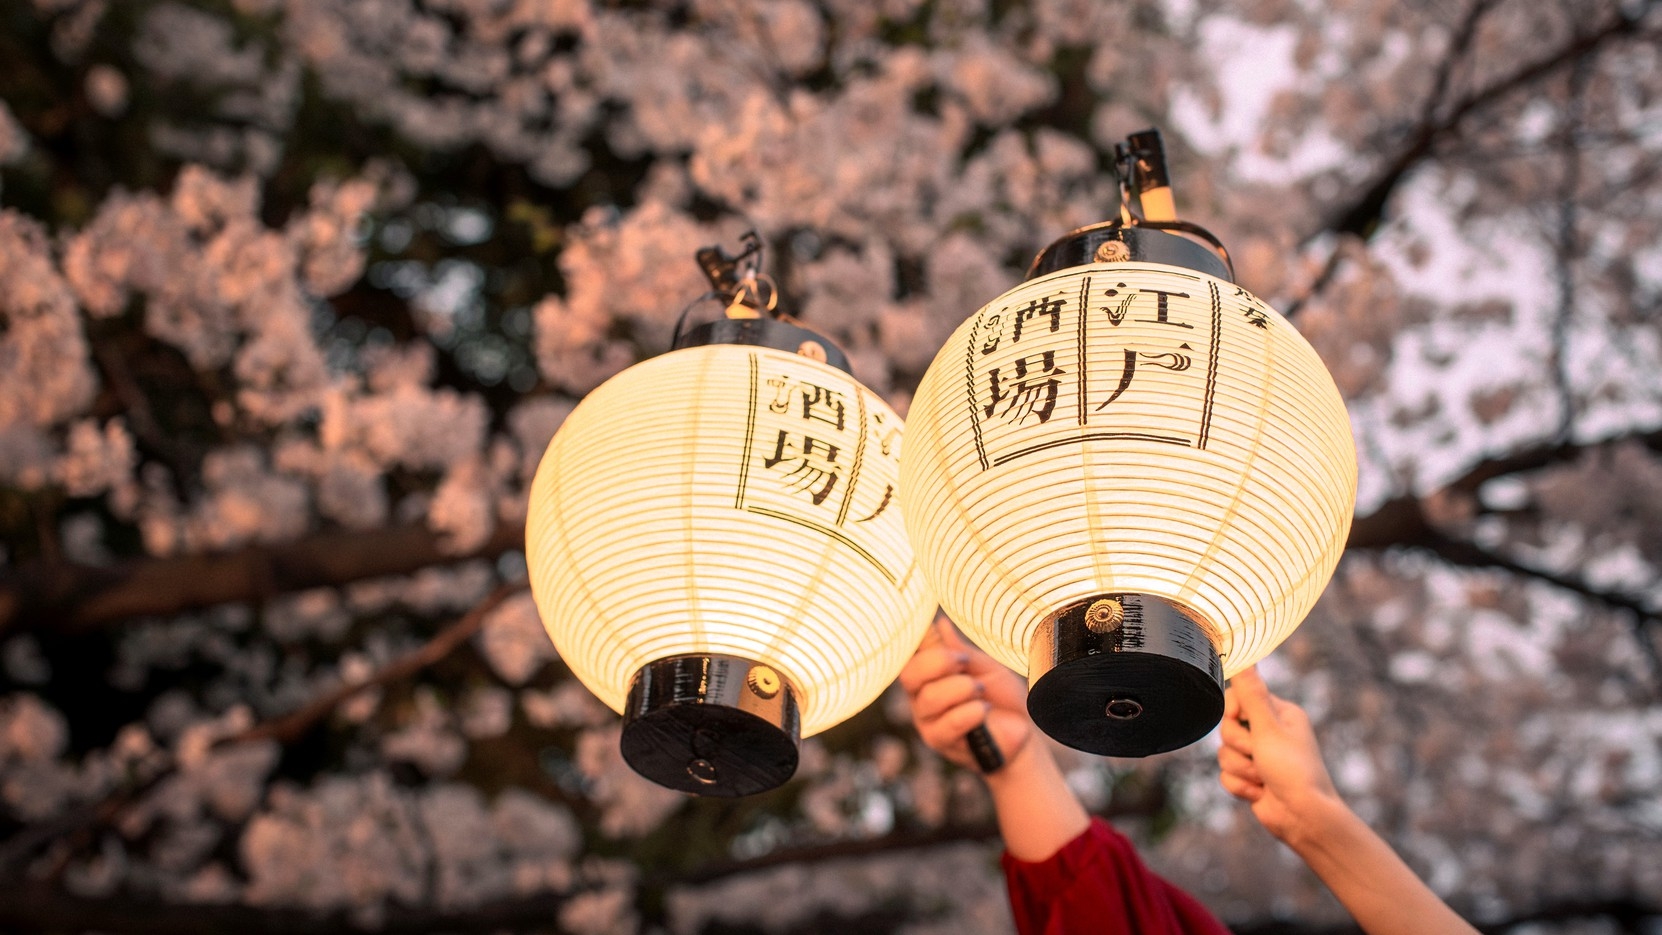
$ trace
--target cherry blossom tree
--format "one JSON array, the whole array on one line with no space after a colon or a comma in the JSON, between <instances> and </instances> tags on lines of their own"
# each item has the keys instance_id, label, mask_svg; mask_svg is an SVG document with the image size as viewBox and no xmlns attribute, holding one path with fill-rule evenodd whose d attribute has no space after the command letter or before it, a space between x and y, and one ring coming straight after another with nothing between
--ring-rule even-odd
<instances>
[{"instance_id":1,"label":"cherry blossom tree","mask_svg":"<svg viewBox=\"0 0 1662 935\"><path fill-rule=\"evenodd\" d=\"M544 634L526 589L522 548L527 489L545 444L581 396L627 365L666 350L677 313L704 289L692 252L757 230L785 305L847 350L858 376L902 411L936 347L964 317L1017 281L1035 249L1118 210L1112 143L1151 124L1166 131L1181 210L1230 244L1241 283L1290 315L1333 370L1353 417L1363 478L1349 552L1313 617L1263 666L1271 683L1310 709L1340 790L1454 906L1492 932L1655 932L1662 919L1662 262L1662 17L1655 0L1194 0L1176 1L666 0L0 0L0 926L21 931L139 931L980 932L1009 932L990 813L977 781L920 746L899 692L805 745L798 777L775 792L736 801L683 798L635 776L617 754L618 719L573 680ZM1243 933L1346 931L1338 905L1218 787L1210 743L1138 762L1063 754L1069 781L1092 810L1122 822L1153 861Z\"/></svg>"}]
</instances>

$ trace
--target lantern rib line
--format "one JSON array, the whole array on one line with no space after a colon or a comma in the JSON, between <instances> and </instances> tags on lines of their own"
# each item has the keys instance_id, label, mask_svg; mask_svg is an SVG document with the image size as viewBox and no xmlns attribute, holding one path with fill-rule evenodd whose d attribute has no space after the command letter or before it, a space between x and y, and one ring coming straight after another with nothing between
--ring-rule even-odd
<instances>
[{"instance_id":1,"label":"lantern rib line","mask_svg":"<svg viewBox=\"0 0 1662 935\"><path fill-rule=\"evenodd\" d=\"M553 520L548 525L554 532L556 543L550 554L575 554L569 551L570 536L565 519L566 510L565 491L556 484L548 500ZM567 658L568 664L583 683L606 688L606 695L600 699L615 711L622 712L624 691L596 672L591 671L581 658L575 659ZM567 586L575 586L577 597L595 617L605 619L601 604L587 580L579 574ZM560 454L556 452L552 476L558 472ZM621 650L628 652L633 650L620 644Z\"/></svg>"},{"instance_id":2,"label":"lantern rib line","mask_svg":"<svg viewBox=\"0 0 1662 935\"><path fill-rule=\"evenodd\" d=\"M1046 449L1081 443L1092 440L1107 440L1120 439L1148 441L1187 447L1193 447L1188 439L1171 436L1164 436L1147 433L1113 431L1081 433L1077 436L1050 440L1000 455L991 463L995 466L1002 465L1014 459Z\"/></svg>"},{"instance_id":3,"label":"lantern rib line","mask_svg":"<svg viewBox=\"0 0 1662 935\"><path fill-rule=\"evenodd\" d=\"M978 417L974 370L974 353L977 339L986 311L984 306L977 314L966 343L965 364L966 386L968 397L970 422L977 454L981 469L985 471L990 467Z\"/></svg>"},{"instance_id":4,"label":"lantern rib line","mask_svg":"<svg viewBox=\"0 0 1662 935\"><path fill-rule=\"evenodd\" d=\"M1265 439L1265 421L1261 416L1254 424L1251 440L1241 461L1237 481L1229 502L1215 526L1215 534L1193 567L1181 590L1182 594L1195 594L1196 583L1203 580L1205 570L1214 564L1217 550L1226 540L1233 525L1233 518L1239 510ZM1267 336L1264 342L1265 372L1274 374L1274 343ZM1264 411L1264 401L1271 394L1273 383L1267 379L1260 387L1259 413ZM1269 602L1268 609L1278 610L1282 594ZM1242 593L1242 598L1263 597L1249 592ZM1255 642L1262 634L1256 633L1250 637Z\"/></svg>"},{"instance_id":5,"label":"lantern rib line","mask_svg":"<svg viewBox=\"0 0 1662 935\"><path fill-rule=\"evenodd\" d=\"M743 501L747 483L756 422L756 410L758 402L759 361L756 353L749 354L749 405L746 416L746 429L740 467L739 481L735 497L735 508L744 509Z\"/></svg>"},{"instance_id":6,"label":"lantern rib line","mask_svg":"<svg viewBox=\"0 0 1662 935\"><path fill-rule=\"evenodd\" d=\"M896 576L869 551L844 534L832 528L780 511L754 505L747 505L743 508L750 512L783 520L824 534L846 545L880 571L891 584L898 584Z\"/></svg>"},{"instance_id":7,"label":"lantern rib line","mask_svg":"<svg viewBox=\"0 0 1662 935\"><path fill-rule=\"evenodd\" d=\"M1087 275L1082 282L1078 302L1078 334L1076 345L1078 374L1077 411L1077 421L1079 426L1083 427L1087 425L1087 357L1088 297L1091 280Z\"/></svg>"},{"instance_id":8,"label":"lantern rib line","mask_svg":"<svg viewBox=\"0 0 1662 935\"><path fill-rule=\"evenodd\" d=\"M802 622L813 617L816 596L824 592L836 594L841 590L839 598L848 599L847 589L837 586L849 584L838 571L834 548L818 549L817 560L812 570L808 586L804 588L784 619L790 622L777 629L769 638L762 658L790 658L791 641ZM829 700L833 708L847 689L843 684L825 684L818 687L806 682L802 687L799 703L805 724L814 722ZM893 585L895 577L870 554L836 530L784 514L779 517L796 521L807 528L815 529L849 545L855 552L868 560ZM769 515L752 507L760 515Z\"/></svg>"},{"instance_id":9,"label":"lantern rib line","mask_svg":"<svg viewBox=\"0 0 1662 935\"><path fill-rule=\"evenodd\" d=\"M700 590L697 585L700 569L697 528L697 523L692 511L687 511L681 518L682 546L686 560L681 564L683 587L689 602L688 620L695 639L705 640ZM701 365L694 373L694 398L701 404L693 406L690 416L693 421L694 437L698 435L698 422L707 415L703 405L709 368ZM695 471L682 470L682 496L685 502L693 502L696 486ZM740 472L749 462L750 442L748 430ZM753 389L746 422L753 422L755 410L755 394ZM685 441L681 452L685 458Z\"/></svg>"},{"instance_id":10,"label":"lantern rib line","mask_svg":"<svg viewBox=\"0 0 1662 935\"><path fill-rule=\"evenodd\" d=\"M1008 582L1016 578L1007 564L999 559L987 537L971 520L967 506L958 498L959 489L948 476L941 488L927 492L933 506L950 510L961 523L955 531L941 519L925 525L920 521L920 534L913 539L926 539L944 533L958 532L970 539L976 548L968 550L948 544L949 554L960 555L967 551L983 559L984 572L998 581ZM948 437L939 422L941 417L937 410L926 406L921 413L914 410L915 419L911 424L908 445L915 446L926 439L938 464L948 461ZM953 617L972 629L992 633L995 626L982 600L973 599L961 607L942 607ZM1030 627L1037 627L1037 619L1049 611L1033 597L1017 593L1006 596L1024 604L1034 617L1029 623ZM1027 672L1027 661L1019 655L1007 655L1000 652L999 661L1021 674ZM979 329L984 307L972 325L970 348L973 354L975 334ZM938 569L944 581L955 577L956 570L949 566ZM1013 612L1004 615L1008 627L1021 627ZM971 423L976 426L973 395L973 382L971 378ZM973 366L973 357L966 354L966 366ZM909 511L908 522L916 514ZM977 451L984 458L984 448ZM925 559L919 555L919 565ZM997 602L996 594L990 599Z\"/></svg>"},{"instance_id":11,"label":"lantern rib line","mask_svg":"<svg viewBox=\"0 0 1662 935\"><path fill-rule=\"evenodd\" d=\"M835 523L839 527L843 525L853 502L859 480L865 451L868 432L867 413L867 406L864 393L856 392L855 396L858 406L859 429L854 458L849 477Z\"/></svg>"},{"instance_id":12,"label":"lantern rib line","mask_svg":"<svg viewBox=\"0 0 1662 935\"><path fill-rule=\"evenodd\" d=\"M1221 339L1221 302L1220 293L1216 282L1208 282L1211 301L1211 326L1207 378L1203 401L1201 425L1197 445L1197 450L1205 450L1209 437L1219 364L1219 347Z\"/></svg>"}]
</instances>

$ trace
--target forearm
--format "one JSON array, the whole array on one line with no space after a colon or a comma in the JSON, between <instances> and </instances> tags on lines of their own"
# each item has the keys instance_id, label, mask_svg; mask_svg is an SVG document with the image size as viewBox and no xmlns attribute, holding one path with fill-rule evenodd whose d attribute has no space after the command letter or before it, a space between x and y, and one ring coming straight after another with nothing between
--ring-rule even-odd
<instances>
[{"instance_id":1,"label":"forearm","mask_svg":"<svg viewBox=\"0 0 1662 935\"><path fill-rule=\"evenodd\" d=\"M1041 739L1035 738L1022 747L1018 754L1000 769L985 778L993 800L999 826L1009 854L1019 860L1031 862L1046 860L1088 828L1089 816L1066 782L1051 752Z\"/></svg>"},{"instance_id":2,"label":"forearm","mask_svg":"<svg viewBox=\"0 0 1662 935\"><path fill-rule=\"evenodd\" d=\"M1289 834L1287 842L1348 910L1359 926L1370 935L1475 935L1475 929L1457 915L1415 875L1390 846L1340 800L1324 798L1310 807L1310 816L1298 832Z\"/></svg>"}]
</instances>

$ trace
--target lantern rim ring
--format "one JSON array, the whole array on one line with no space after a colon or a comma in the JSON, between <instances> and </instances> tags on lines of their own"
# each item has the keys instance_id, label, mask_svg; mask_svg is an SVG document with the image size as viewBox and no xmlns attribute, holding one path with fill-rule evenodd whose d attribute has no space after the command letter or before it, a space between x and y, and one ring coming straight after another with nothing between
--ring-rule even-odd
<instances>
[{"instance_id":1,"label":"lantern rim ring","mask_svg":"<svg viewBox=\"0 0 1662 935\"><path fill-rule=\"evenodd\" d=\"M816 332L785 321L763 317L753 318L723 318L697 325L683 332L678 331L670 349L675 350L712 345L727 344L767 348L804 357L834 368L852 376L853 370L846 354L833 342Z\"/></svg>"},{"instance_id":2,"label":"lantern rim ring","mask_svg":"<svg viewBox=\"0 0 1662 935\"><path fill-rule=\"evenodd\" d=\"M1140 221L1131 225L1116 219L1078 228L1057 238L1037 253L1024 275L1024 282L1068 268L1093 263L1098 249L1107 241L1121 241L1127 246L1128 256L1123 262L1152 262L1192 269L1231 283L1236 280L1232 259L1221 241L1205 228L1187 221Z\"/></svg>"},{"instance_id":3,"label":"lantern rim ring","mask_svg":"<svg viewBox=\"0 0 1662 935\"><path fill-rule=\"evenodd\" d=\"M777 667L741 657L718 654L681 654L656 659L637 670L629 687L620 742L622 757L635 772L667 788L705 796L734 797L766 792L794 776L800 754L800 709L797 688Z\"/></svg>"},{"instance_id":4,"label":"lantern rim ring","mask_svg":"<svg viewBox=\"0 0 1662 935\"><path fill-rule=\"evenodd\" d=\"M1223 715L1224 695L1221 659L1204 623L1193 612L1173 602L1145 593L1095 594L1069 604L1045 618L1036 631L1030 646L1028 710L1036 725L1055 740L1076 749L1105 756L1140 757L1174 750L1198 740L1216 726ZM1104 600L1115 602L1123 609L1123 619L1112 629L1090 626L1086 619L1091 608Z\"/></svg>"}]
</instances>

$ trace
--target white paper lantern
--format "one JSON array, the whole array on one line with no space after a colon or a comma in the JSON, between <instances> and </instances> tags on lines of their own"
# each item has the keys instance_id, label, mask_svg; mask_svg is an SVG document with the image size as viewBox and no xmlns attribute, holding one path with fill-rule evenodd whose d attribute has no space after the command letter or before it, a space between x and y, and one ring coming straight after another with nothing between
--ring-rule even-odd
<instances>
[{"instance_id":1,"label":"white paper lantern","mask_svg":"<svg viewBox=\"0 0 1662 935\"><path fill-rule=\"evenodd\" d=\"M636 770L665 785L702 794L741 795L773 787L795 771L798 739L828 728L866 707L894 679L932 619L936 601L915 564L895 495L903 423L889 407L847 373L803 354L825 355L811 333L772 320L718 322L727 333L760 331L804 353L727 342L684 348L635 365L590 393L557 431L540 465L530 497L526 547L534 596L550 636L576 676L605 703L626 716L622 752Z\"/></svg>"},{"instance_id":2,"label":"white paper lantern","mask_svg":"<svg viewBox=\"0 0 1662 935\"><path fill-rule=\"evenodd\" d=\"M1314 350L1282 316L1231 282L1217 257L1187 239L1154 230L1105 224L1061 240L1035 264L1042 272L988 304L958 328L929 368L912 402L900 490L908 532L942 605L968 636L1005 664L1034 678L1028 705L1039 726L1067 744L1101 753L1139 756L1181 746L1208 732L1222 714L1222 679L1254 663L1292 633L1322 592L1344 547L1355 500L1356 463L1347 414L1335 385Z\"/></svg>"}]
</instances>

